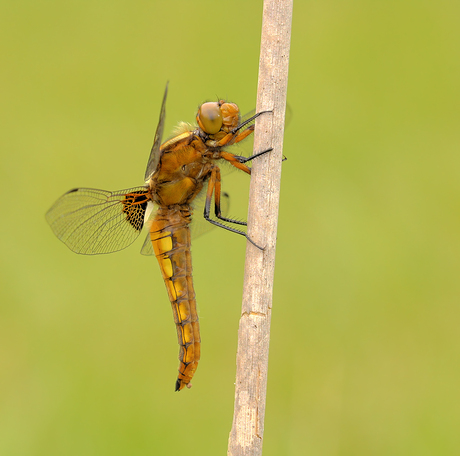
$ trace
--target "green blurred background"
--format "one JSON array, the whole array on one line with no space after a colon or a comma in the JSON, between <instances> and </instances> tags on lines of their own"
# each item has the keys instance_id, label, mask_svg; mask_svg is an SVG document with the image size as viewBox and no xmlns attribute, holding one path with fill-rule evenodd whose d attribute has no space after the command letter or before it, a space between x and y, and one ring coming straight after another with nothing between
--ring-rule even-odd
<instances>
[{"instance_id":1,"label":"green blurred background","mask_svg":"<svg viewBox=\"0 0 460 456\"><path fill-rule=\"evenodd\" d=\"M236 101L244 112L255 107L262 8L262 2L170 1L20 1L0 3L1 185L2 198L0 294L0 455L225 455L232 420L237 332L241 301L245 243L240 237L217 229L193 243L194 271L202 329L203 355L192 390L174 393L178 349L170 306L155 259L139 255L142 241L115 255L88 257L75 255L54 237L43 216L60 194L77 185L114 190L141 184L157 121L165 81L170 80L166 127L169 132L178 120L192 121L198 103L220 96ZM264 449L264 455L460 455L460 157L460 3L456 1L352 1L295 2L288 97L293 117L286 131L276 267ZM232 194L232 215L246 218L248 177L235 173L225 177L223 187Z\"/></svg>"}]
</instances>

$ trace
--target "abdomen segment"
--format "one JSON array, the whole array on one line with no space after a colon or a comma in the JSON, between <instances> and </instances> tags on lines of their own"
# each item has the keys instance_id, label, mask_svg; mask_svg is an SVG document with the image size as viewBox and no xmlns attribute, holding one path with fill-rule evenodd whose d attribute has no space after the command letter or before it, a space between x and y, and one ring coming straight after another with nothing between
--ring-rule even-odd
<instances>
[{"instance_id":1,"label":"abdomen segment","mask_svg":"<svg viewBox=\"0 0 460 456\"><path fill-rule=\"evenodd\" d=\"M175 388L177 392L185 386L191 387L191 380L196 370L200 356L200 338L198 317L196 307L195 295L192 278L192 268L190 248L190 209L188 205L182 205L165 208L160 207L150 227L150 234L154 251L159 263L172 307L180 348L179 358L180 362L179 373Z\"/></svg>"}]
</instances>

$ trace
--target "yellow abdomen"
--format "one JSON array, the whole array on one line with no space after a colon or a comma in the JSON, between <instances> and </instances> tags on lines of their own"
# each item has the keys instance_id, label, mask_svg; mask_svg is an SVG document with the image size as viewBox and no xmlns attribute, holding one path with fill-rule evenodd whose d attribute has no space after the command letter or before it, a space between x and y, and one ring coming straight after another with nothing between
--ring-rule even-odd
<instances>
[{"instance_id":1,"label":"yellow abdomen","mask_svg":"<svg viewBox=\"0 0 460 456\"><path fill-rule=\"evenodd\" d=\"M186 385L191 388L190 382L196 370L200 356L200 337L197 310L192 278L192 269L190 247L190 231L189 226L191 213L189 205L178 205L165 208L160 207L150 227L150 234L154 251L159 263L172 307L180 348L179 358L180 362L178 378L176 384L176 391L180 390Z\"/></svg>"}]
</instances>

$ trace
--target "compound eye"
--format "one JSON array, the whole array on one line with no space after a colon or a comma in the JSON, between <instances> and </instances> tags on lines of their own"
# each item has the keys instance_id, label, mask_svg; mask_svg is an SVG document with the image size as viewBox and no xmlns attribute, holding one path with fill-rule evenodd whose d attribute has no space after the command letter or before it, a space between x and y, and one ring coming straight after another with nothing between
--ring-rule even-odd
<instances>
[{"instance_id":1,"label":"compound eye","mask_svg":"<svg viewBox=\"0 0 460 456\"><path fill-rule=\"evenodd\" d=\"M223 121L219 103L215 102L208 102L201 105L198 111L197 116L197 120L200 127L205 133L210 134L215 134L220 131Z\"/></svg>"}]
</instances>

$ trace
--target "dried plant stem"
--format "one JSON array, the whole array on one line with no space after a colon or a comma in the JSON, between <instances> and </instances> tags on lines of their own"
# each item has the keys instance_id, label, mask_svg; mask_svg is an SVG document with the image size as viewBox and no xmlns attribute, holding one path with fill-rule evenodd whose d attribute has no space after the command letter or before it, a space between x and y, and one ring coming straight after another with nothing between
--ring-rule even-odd
<instances>
[{"instance_id":1,"label":"dried plant stem","mask_svg":"<svg viewBox=\"0 0 460 456\"><path fill-rule=\"evenodd\" d=\"M262 252L253 245L247 242L242 312L239 326L234 415L227 454L232 456L261 455L263 438L267 381L268 359L277 226L286 99L292 15L292 0L265 0L264 4L258 88L257 112L269 110L274 112L258 116L254 137L254 153L270 148L274 150L254 160L250 188L248 227L248 233L257 244L266 247Z\"/></svg>"}]
</instances>

